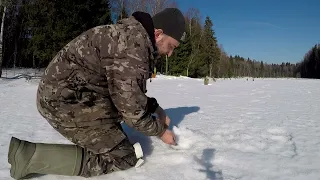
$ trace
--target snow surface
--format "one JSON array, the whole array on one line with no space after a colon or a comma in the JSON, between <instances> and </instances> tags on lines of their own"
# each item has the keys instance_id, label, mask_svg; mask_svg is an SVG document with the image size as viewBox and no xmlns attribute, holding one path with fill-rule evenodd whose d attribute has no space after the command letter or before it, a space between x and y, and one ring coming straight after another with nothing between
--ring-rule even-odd
<instances>
[{"instance_id":1,"label":"snow surface","mask_svg":"<svg viewBox=\"0 0 320 180\"><path fill-rule=\"evenodd\" d=\"M145 155L145 163L142 167L91 178L92 180L101 179L108 179L119 180L123 179L136 180L175 180L179 179L186 180L222 179L227 180L241 179L246 180L257 179L261 180L268 179L293 180L304 179L313 180L320 179L320 112L319 108L320 100L320 80L292 79L254 79L250 78L232 79L219 79L208 86L203 86L203 80L180 77L157 76L148 86L148 95L155 97L170 117L172 122L172 128L177 135L178 147L170 147L155 137L146 137L124 125L126 131L132 142L141 142ZM1 102L0 115L0 180L10 180L9 167L7 160L7 154L10 137L13 136L30 141L48 143L69 143L48 124L37 112L35 101L38 80L27 81L23 79L13 80L0 80L0 98ZM52 175L46 175L33 178L44 180L86 179L81 177L72 177Z\"/></svg>"}]
</instances>

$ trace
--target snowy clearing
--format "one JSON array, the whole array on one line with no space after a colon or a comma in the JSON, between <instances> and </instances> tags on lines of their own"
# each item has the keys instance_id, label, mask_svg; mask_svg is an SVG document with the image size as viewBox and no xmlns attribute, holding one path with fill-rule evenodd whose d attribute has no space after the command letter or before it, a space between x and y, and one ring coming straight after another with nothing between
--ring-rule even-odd
<instances>
[{"instance_id":1,"label":"snowy clearing","mask_svg":"<svg viewBox=\"0 0 320 180\"><path fill-rule=\"evenodd\" d=\"M172 121L172 128L177 135L179 147L169 147L156 137L146 137L124 125L127 132L133 142L140 141L145 154L145 164L140 168L89 178L93 180L102 179L119 180L123 179L134 180L192 180L217 179L232 180L236 179L251 180L278 179L315 180L320 178L320 112L319 108L320 100L320 81L303 79L256 79L252 82L252 78L232 79L219 79L208 86L203 86L203 80L180 77L173 77L159 76L148 84L148 95L155 97L170 117ZM9 167L7 159L8 144L11 136L35 142L52 143L70 143L56 132L37 112L35 101L38 80L27 81L23 79L13 80L0 80L0 98L1 102L0 115L0 180L10 180ZM44 180L86 179L81 177L72 177L49 175L33 178Z\"/></svg>"}]
</instances>

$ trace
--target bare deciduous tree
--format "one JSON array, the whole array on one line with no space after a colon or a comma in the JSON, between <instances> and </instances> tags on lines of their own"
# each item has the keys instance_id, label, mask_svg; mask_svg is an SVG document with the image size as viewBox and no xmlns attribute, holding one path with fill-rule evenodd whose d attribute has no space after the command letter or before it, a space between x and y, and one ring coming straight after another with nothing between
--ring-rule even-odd
<instances>
[{"instance_id":1,"label":"bare deciduous tree","mask_svg":"<svg viewBox=\"0 0 320 180\"><path fill-rule=\"evenodd\" d=\"M137 11L148 12L148 4L147 6L148 0L126 0L126 3L125 4L128 11L129 16L130 15L134 12Z\"/></svg>"},{"instance_id":2,"label":"bare deciduous tree","mask_svg":"<svg viewBox=\"0 0 320 180\"><path fill-rule=\"evenodd\" d=\"M0 79L2 75L2 70L3 54L3 37L4 31L3 33L4 29L4 23L6 12L7 6L6 2L5 2L2 0L0 2L0 6L3 6L2 20L1 25L0 40Z\"/></svg>"},{"instance_id":3,"label":"bare deciduous tree","mask_svg":"<svg viewBox=\"0 0 320 180\"><path fill-rule=\"evenodd\" d=\"M174 0L125 0L125 5L128 11L130 11L127 13L131 14L136 11L140 11L149 13L152 16L166 8L173 7L177 7L177 2ZM117 1L121 1L122 0L115 0Z\"/></svg>"},{"instance_id":4,"label":"bare deciduous tree","mask_svg":"<svg viewBox=\"0 0 320 180\"><path fill-rule=\"evenodd\" d=\"M152 16L161 11L165 9L166 8L168 8L177 7L177 3L175 1L169 0L147 0L150 2L148 3L150 7L150 13Z\"/></svg>"},{"instance_id":5,"label":"bare deciduous tree","mask_svg":"<svg viewBox=\"0 0 320 180\"><path fill-rule=\"evenodd\" d=\"M196 21L195 23L199 23L197 21L201 19L200 14L200 13L199 9L193 8L189 8L185 14L186 19L188 24L189 24L189 32L191 36L192 34L192 21Z\"/></svg>"},{"instance_id":6,"label":"bare deciduous tree","mask_svg":"<svg viewBox=\"0 0 320 180\"><path fill-rule=\"evenodd\" d=\"M122 7L124 3L124 1L127 1L125 0L111 0L109 1L110 3L110 8L112 12L113 12L115 17L116 17L120 16L118 15L121 14Z\"/></svg>"},{"instance_id":7,"label":"bare deciduous tree","mask_svg":"<svg viewBox=\"0 0 320 180\"><path fill-rule=\"evenodd\" d=\"M189 74L189 69L191 64L199 54L200 50L200 44L202 39L203 33L201 29L201 25L200 23L201 17L199 9L193 8L189 8L185 14L186 21L187 25L189 28L189 33L191 41L192 51L191 55L190 56L188 65L186 70L187 74L187 77Z\"/></svg>"}]
</instances>

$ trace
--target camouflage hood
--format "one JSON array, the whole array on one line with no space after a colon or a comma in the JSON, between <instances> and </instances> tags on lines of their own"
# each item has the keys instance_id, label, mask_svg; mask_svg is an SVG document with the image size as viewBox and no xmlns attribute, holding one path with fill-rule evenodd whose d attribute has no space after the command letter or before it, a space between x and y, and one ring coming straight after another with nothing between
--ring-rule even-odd
<instances>
[{"instance_id":1,"label":"camouflage hood","mask_svg":"<svg viewBox=\"0 0 320 180\"><path fill-rule=\"evenodd\" d=\"M129 25L136 20L137 21L141 24L149 36L148 39L151 43L152 44L148 44L150 49L150 62L149 60L150 66L150 76L149 76L151 79L151 75L153 72L154 67L156 62L160 57L156 44L154 32L154 27L153 23L152 18L148 13L138 11L134 13L133 12L132 16L126 19L122 20L119 21L119 24L124 24Z\"/></svg>"}]
</instances>

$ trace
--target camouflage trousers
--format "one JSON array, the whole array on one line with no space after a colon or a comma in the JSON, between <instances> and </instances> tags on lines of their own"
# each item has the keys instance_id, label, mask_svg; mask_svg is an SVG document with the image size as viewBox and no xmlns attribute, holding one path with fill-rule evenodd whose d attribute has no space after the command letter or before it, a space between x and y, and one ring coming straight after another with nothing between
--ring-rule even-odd
<instances>
[{"instance_id":1,"label":"camouflage trousers","mask_svg":"<svg viewBox=\"0 0 320 180\"><path fill-rule=\"evenodd\" d=\"M137 160L133 146L123 130L120 123L113 119L103 119L88 121L77 122L69 121L65 121L68 119L74 119L74 116L70 116L67 114L60 114L52 110L51 108L42 106L38 102L38 109L42 116L47 119L50 125L62 135L75 144L83 148L84 148L84 155L82 163L82 173L78 176L88 177L106 174L116 171L128 169L135 166ZM77 108L72 110L77 111ZM83 115L84 119L87 116Z\"/></svg>"},{"instance_id":2,"label":"camouflage trousers","mask_svg":"<svg viewBox=\"0 0 320 180\"><path fill-rule=\"evenodd\" d=\"M64 127L57 125L55 129L61 134L75 144L85 149L83 160L82 171L80 176L87 177L96 176L110 173L116 171L129 169L135 165L137 161L135 153L133 146L127 138L117 142L117 139L121 138L123 135L122 129L120 124L103 124L105 125L94 126L82 128L77 127L71 128Z\"/></svg>"}]
</instances>

